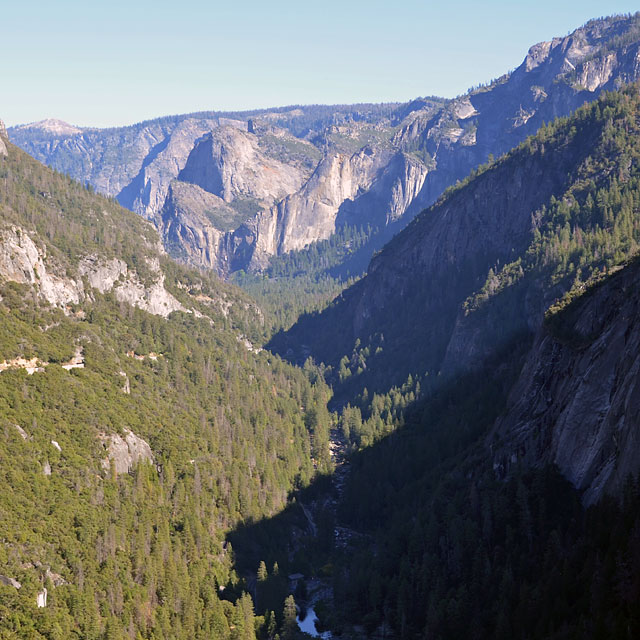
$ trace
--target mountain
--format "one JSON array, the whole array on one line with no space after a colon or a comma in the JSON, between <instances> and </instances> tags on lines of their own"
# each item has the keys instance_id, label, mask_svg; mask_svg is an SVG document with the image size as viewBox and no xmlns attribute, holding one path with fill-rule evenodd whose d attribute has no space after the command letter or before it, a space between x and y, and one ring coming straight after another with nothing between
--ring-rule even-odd
<instances>
[{"instance_id":1,"label":"mountain","mask_svg":"<svg viewBox=\"0 0 640 640\"><path fill-rule=\"evenodd\" d=\"M621 496L629 476L638 476L637 426L640 422L640 366L638 344L640 337L640 262L636 261L592 287L561 312L557 312L538 330L528 357L510 394L504 415L496 422L493 444L494 466L502 476L518 465L533 466L555 464L565 477L583 493L583 500L588 504L594 503L605 493Z\"/></svg>"},{"instance_id":2,"label":"mountain","mask_svg":"<svg viewBox=\"0 0 640 640\"><path fill-rule=\"evenodd\" d=\"M634 637L640 629L634 598L638 591L639 423L640 188L640 86L630 85L551 123L502 158L480 168L420 215L375 258L367 276L345 291L331 308L303 320L288 333L289 349L317 358L345 407L338 421L342 443L353 452L335 485L339 500L332 526L337 533L334 545L318 565L333 567L333 603L321 610L324 623L345 634L356 624L371 636L460 638L573 638Z\"/></svg>"},{"instance_id":3,"label":"mountain","mask_svg":"<svg viewBox=\"0 0 640 640\"><path fill-rule=\"evenodd\" d=\"M51 120L10 128L9 138L37 159L82 182L90 184L100 193L117 199L124 206L152 220L164 201L169 182L183 167L195 141L218 124L218 118L212 114L202 117L188 117L168 118L118 129L100 130L74 127L65 123Z\"/></svg>"},{"instance_id":4,"label":"mountain","mask_svg":"<svg viewBox=\"0 0 640 640\"><path fill-rule=\"evenodd\" d=\"M196 266L214 267L223 274L240 270L267 268L270 257L294 251L331 236L344 225L371 229L371 253L448 188L490 157L505 153L550 120L569 114L586 101L638 78L639 17L620 16L591 21L568 36L533 46L518 69L453 100L421 99L405 105L356 105L349 107L305 107L247 113L178 116L115 130L85 130L74 132L68 126L41 124L13 128L9 135L20 145L41 160L96 187L149 219L153 218L173 256ZM177 178L233 204L237 215L198 191L177 203L176 196L187 189L169 190L170 181ZM123 163L122 151L109 155L106 148L128 149ZM210 139L197 143L201 135L215 130Z\"/></svg>"},{"instance_id":5,"label":"mountain","mask_svg":"<svg viewBox=\"0 0 640 640\"><path fill-rule=\"evenodd\" d=\"M0 179L0 471L3 489L0 494L0 636L11 638L189 638L254 636L266 621L255 613L246 583L233 570L236 559L226 537L232 528L282 511L294 489L306 486L316 473L329 470L327 386L251 344L262 335L262 313L242 291L215 278L177 265L164 254L156 231L146 220L63 175L45 167L8 141L1 126ZM280 626L280 610L270 623Z\"/></svg>"},{"instance_id":6,"label":"mountain","mask_svg":"<svg viewBox=\"0 0 640 640\"><path fill-rule=\"evenodd\" d=\"M97 191L107 196L116 198L121 204L148 219L154 219L162 208L170 182L184 169L187 159L201 137L220 128L248 131L250 122L252 131L265 131L263 147L272 150L271 154L296 155L287 149L288 141L283 144L277 137L288 128L293 131L296 137L313 137L330 124L357 119L379 119L390 107L371 105L336 106L332 107L315 106L300 108L290 107L244 112L207 112L164 117L124 127L104 129L76 127L57 120L48 120L10 128L9 133L11 140L42 162L85 183L92 184ZM316 163L320 153L312 147L311 153L316 155ZM232 163L227 172L239 169ZM247 137L237 136L236 140L240 143ZM300 143L300 147L306 150L311 146ZM299 165L307 162L305 157Z\"/></svg>"},{"instance_id":7,"label":"mountain","mask_svg":"<svg viewBox=\"0 0 640 640\"><path fill-rule=\"evenodd\" d=\"M461 185L448 191L436 204L422 213L372 260L368 275L344 292L322 313L304 317L286 333L273 337L272 347L300 362L310 356L331 368L337 398L345 402L364 394L383 393L413 377L429 389L439 388L462 376L484 370L494 362L526 352L550 308L565 296L571 298L637 253L640 234L637 204L640 175L637 116L640 111L638 87L632 84L626 91L606 94L594 103L580 108L573 117L555 121L499 160L480 169ZM569 474L582 489L590 486L598 497L607 485L594 469ZM521 410L533 411L531 423L538 433L541 406L520 387L515 393ZM599 440L590 455L602 464L611 457ZM558 349L543 341L534 343L553 359L547 366L553 368ZM599 426L607 420L609 409L605 403L591 415ZM547 359L538 352L532 352L537 371ZM579 412L569 423L584 425L585 417ZM535 450L552 455L546 440ZM531 386L533 371L527 368L524 377ZM509 424L522 424L514 417ZM555 412L565 406L560 400Z\"/></svg>"}]
</instances>

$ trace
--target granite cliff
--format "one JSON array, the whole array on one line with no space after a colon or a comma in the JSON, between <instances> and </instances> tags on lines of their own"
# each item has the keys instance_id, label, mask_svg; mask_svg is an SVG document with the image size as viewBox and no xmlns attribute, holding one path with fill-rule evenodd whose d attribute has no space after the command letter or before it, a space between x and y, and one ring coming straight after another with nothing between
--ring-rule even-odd
<instances>
[{"instance_id":1,"label":"granite cliff","mask_svg":"<svg viewBox=\"0 0 640 640\"><path fill-rule=\"evenodd\" d=\"M606 493L620 495L629 475L638 476L640 470L638 426L640 422L640 264L636 262L595 286L564 310L553 315L538 329L529 355L511 392L505 413L498 421L489 442L494 459L494 468L502 477L518 465L533 466L555 464L577 489L583 492L583 501L590 505Z\"/></svg>"},{"instance_id":2,"label":"granite cliff","mask_svg":"<svg viewBox=\"0 0 640 640\"><path fill-rule=\"evenodd\" d=\"M372 235L397 232L425 207L431 205L447 187L464 178L475 167L511 149L546 122L573 112L578 106L640 77L640 17L621 16L591 21L569 35L532 46L519 68L454 100L420 99L404 105L287 108L245 113L178 116L112 130L86 130L52 120L10 129L12 139L39 159L115 197L123 205L154 221L171 253L178 259L225 273L241 269L261 269L269 257L305 247L332 234L341 225L372 227ZM172 179L195 185L224 202L219 202L185 187L170 189ZM362 161L362 155L372 154L374 162Z\"/></svg>"}]
</instances>

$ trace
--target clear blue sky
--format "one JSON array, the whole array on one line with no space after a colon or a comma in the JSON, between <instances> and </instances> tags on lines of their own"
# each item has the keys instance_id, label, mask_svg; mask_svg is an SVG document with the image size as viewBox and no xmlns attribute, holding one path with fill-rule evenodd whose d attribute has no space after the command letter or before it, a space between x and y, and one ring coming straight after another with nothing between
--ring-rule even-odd
<instances>
[{"instance_id":1,"label":"clear blue sky","mask_svg":"<svg viewBox=\"0 0 640 640\"><path fill-rule=\"evenodd\" d=\"M323 0L316 2L285 0L207 0L104 0L23 0L4 4L0 13L0 57L4 69L0 77L0 115L9 125L54 117L79 125L109 126L131 123L156 116L202 110L231 110L292 104L403 101L422 95L453 96L519 65L531 44L566 34L592 17L637 11L632 2L613 0L540 0L524 3L502 0L444 2L411 0Z\"/></svg>"}]
</instances>

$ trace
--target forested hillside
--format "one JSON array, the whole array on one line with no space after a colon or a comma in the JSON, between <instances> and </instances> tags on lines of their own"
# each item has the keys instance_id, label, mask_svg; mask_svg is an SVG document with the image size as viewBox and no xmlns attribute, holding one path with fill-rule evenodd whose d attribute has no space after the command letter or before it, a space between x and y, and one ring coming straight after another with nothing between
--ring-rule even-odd
<instances>
[{"instance_id":1,"label":"forested hillside","mask_svg":"<svg viewBox=\"0 0 640 640\"><path fill-rule=\"evenodd\" d=\"M158 251L156 232L138 217L38 163L10 144L7 157L0 157L2 227L0 231L0 467L3 489L0 493L0 594L1 638L254 638L253 604L237 585L233 552L224 537L233 526L275 513L286 505L289 492L308 483L317 470L328 470L328 390L320 380L312 386L303 372L252 346L247 338L261 333L261 313L239 290L173 264ZM173 312L147 312L160 287ZM47 607L36 607L36 596L47 590ZM108 272L115 264L119 270L115 279Z\"/></svg>"},{"instance_id":2,"label":"forested hillside","mask_svg":"<svg viewBox=\"0 0 640 640\"><path fill-rule=\"evenodd\" d=\"M636 253L639 238L638 205L638 87L632 86L622 91L608 94L594 104L581 107L573 117L554 121L503 158L474 172L464 183L450 190L389 243L372 262L367 276L341 295L325 312L301 318L288 332L275 337L272 344L278 350L302 361L309 355L333 368L338 395L348 398L363 392L382 391L404 383L409 375L430 383L436 378L447 379L465 369L480 366L516 338L529 334L539 325L548 306L566 293L582 291L583 286ZM335 325L343 328L339 335L334 332Z\"/></svg>"},{"instance_id":3,"label":"forested hillside","mask_svg":"<svg viewBox=\"0 0 640 640\"><path fill-rule=\"evenodd\" d=\"M363 623L370 634L381 627L397 637L482 638L635 638L640 629L637 607L639 542L637 429L640 423L637 343L640 335L640 272L638 260L595 285L548 318L525 362L516 352L505 353L475 376L461 377L430 398L405 412L405 425L377 445L354 456L340 511L340 524L361 534L347 554L337 548L332 560L340 569L334 579L336 611L327 610L325 620L337 627ZM587 462L592 456L598 478L592 486ZM518 375L530 385L518 384L508 393ZM582 417L571 422L575 411Z\"/></svg>"},{"instance_id":4,"label":"forested hillside","mask_svg":"<svg viewBox=\"0 0 640 640\"><path fill-rule=\"evenodd\" d=\"M14 129L24 145L80 174L84 183L45 167L9 141L0 127L0 640L192 640L300 640L307 608L332 638L570 640L640 637L640 88L637 83L640 54L640 14L593 20L566 37L533 46L519 69L452 101L427 98L405 105L315 106L169 117L117 130L83 130L55 121ZM87 181L98 181L113 197L99 196Z\"/></svg>"},{"instance_id":5,"label":"forested hillside","mask_svg":"<svg viewBox=\"0 0 640 640\"><path fill-rule=\"evenodd\" d=\"M348 533L348 543L338 536L319 564L332 567L333 604L317 607L325 624L346 634L355 625L366 633L404 638L634 638L640 629L635 600L638 588L638 428L640 421L638 365L640 282L637 256L640 231L639 166L640 89L631 85L550 124L511 153L475 173L420 216L376 257L369 275L345 293L328 311L303 320L288 333L305 335L299 351L306 358L308 346L336 355L328 372L341 397L349 400L339 422L342 438L353 450L337 510L336 531ZM362 332L344 349L343 331L354 326L378 329L373 338ZM429 376L406 364L421 363L425 370L437 357L440 364Z\"/></svg>"}]
</instances>

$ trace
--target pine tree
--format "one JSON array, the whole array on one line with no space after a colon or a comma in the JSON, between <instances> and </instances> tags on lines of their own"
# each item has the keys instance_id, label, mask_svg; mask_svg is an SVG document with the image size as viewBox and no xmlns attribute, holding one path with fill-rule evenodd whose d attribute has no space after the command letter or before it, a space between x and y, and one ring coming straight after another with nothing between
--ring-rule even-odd
<instances>
[{"instance_id":1,"label":"pine tree","mask_svg":"<svg viewBox=\"0 0 640 640\"><path fill-rule=\"evenodd\" d=\"M284 640L290 640L296 636L298 627L297 626L297 613L295 601L293 595L288 595L284 602L282 632L282 636Z\"/></svg>"}]
</instances>

